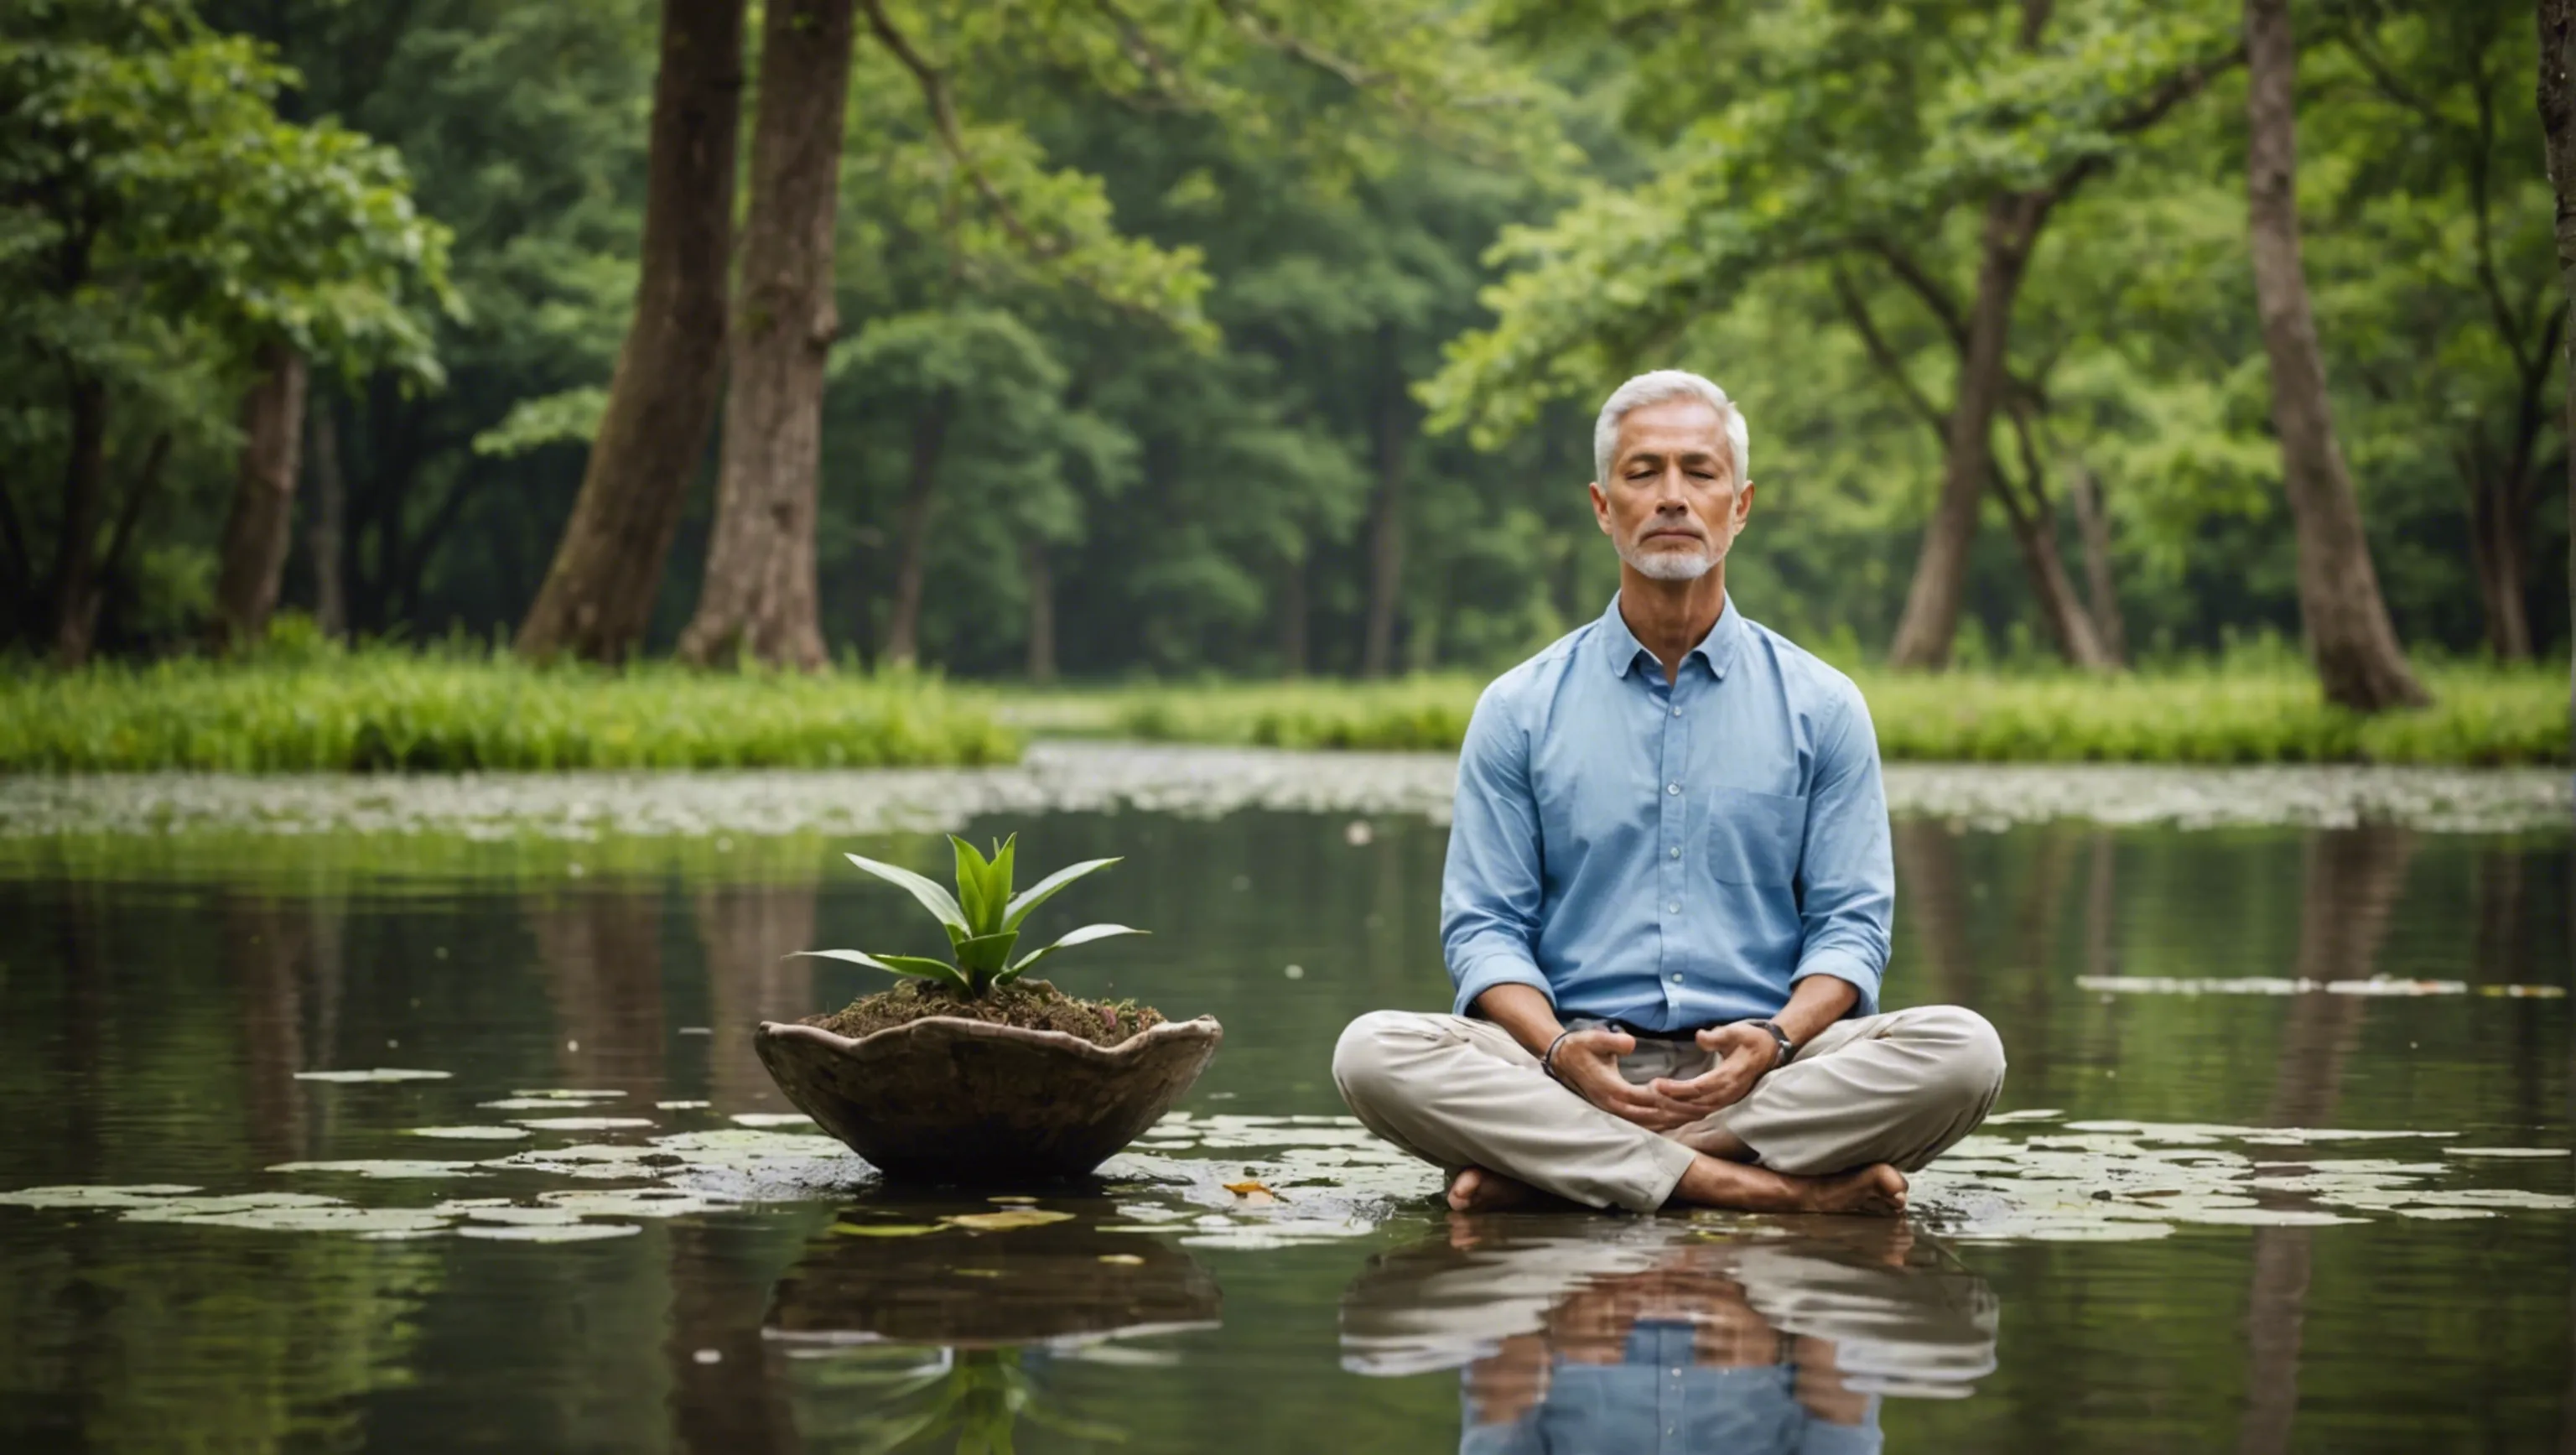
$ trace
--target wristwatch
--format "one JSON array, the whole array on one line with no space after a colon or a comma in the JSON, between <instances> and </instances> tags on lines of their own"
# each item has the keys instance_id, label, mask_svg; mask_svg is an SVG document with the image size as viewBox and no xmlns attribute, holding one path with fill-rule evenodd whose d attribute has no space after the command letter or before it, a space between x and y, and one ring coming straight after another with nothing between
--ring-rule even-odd
<instances>
[{"instance_id":1,"label":"wristwatch","mask_svg":"<svg viewBox=\"0 0 2576 1455\"><path fill-rule=\"evenodd\" d=\"M1768 1019L1757 1019L1748 1023L1767 1031L1774 1039L1778 1048L1773 1069L1785 1064L1794 1054L1796 1047L1790 1036L1774 1022Z\"/></svg>"}]
</instances>

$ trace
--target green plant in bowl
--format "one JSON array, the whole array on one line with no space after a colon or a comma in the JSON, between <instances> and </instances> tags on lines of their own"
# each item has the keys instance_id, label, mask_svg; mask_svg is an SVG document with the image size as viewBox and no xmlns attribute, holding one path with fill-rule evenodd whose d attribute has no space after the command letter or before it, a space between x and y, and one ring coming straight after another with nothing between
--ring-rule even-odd
<instances>
[{"instance_id":1,"label":"green plant in bowl","mask_svg":"<svg viewBox=\"0 0 2576 1455\"><path fill-rule=\"evenodd\" d=\"M1026 972L1059 949L1144 932L1121 924L1091 924L1020 954L1023 924L1035 909L1074 882L1118 861L1103 858L1072 864L1016 890L1016 835L984 853L954 836L955 890L913 871L852 854L856 868L905 890L939 922L950 943L951 958L851 950L796 952L889 972L901 981L831 1013L757 1027L754 1048L790 1102L889 1175L948 1182L1084 1175L1151 1125L1196 1079L1220 1043L1223 1029L1209 1016L1178 1023L1132 1001L1078 1000Z\"/></svg>"}]
</instances>

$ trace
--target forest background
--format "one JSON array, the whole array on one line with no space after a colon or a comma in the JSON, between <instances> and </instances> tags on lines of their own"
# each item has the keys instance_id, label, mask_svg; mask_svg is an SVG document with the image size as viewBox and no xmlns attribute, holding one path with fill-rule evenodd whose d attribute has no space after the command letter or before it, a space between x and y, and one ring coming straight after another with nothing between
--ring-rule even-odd
<instances>
[{"instance_id":1,"label":"forest background","mask_svg":"<svg viewBox=\"0 0 2576 1455\"><path fill-rule=\"evenodd\" d=\"M1714 376L1747 411L1760 505L1729 582L1745 611L1846 666L2093 667L2297 653L2302 590L2249 223L2248 7L2208 3L1365 3L743 0L6 0L0 107L0 588L18 661L161 657L290 630L400 643L515 641L534 655L933 666L955 679L1487 675L1599 611L1617 576L1585 506L1590 410L1628 372L1671 364ZM2564 318L2529 5L2315 0L2297 7L2295 217L2333 425L2390 620L2418 659L2548 660L2568 647ZM636 374L656 328L677 375Z\"/></svg>"}]
</instances>

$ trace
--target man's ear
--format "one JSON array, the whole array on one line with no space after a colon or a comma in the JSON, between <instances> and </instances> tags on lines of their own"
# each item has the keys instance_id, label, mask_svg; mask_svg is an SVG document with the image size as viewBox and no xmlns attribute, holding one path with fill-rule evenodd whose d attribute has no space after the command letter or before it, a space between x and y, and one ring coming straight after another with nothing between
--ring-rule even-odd
<instances>
[{"instance_id":1,"label":"man's ear","mask_svg":"<svg viewBox=\"0 0 2576 1455\"><path fill-rule=\"evenodd\" d=\"M1749 518L1756 489L1755 483L1749 480L1739 488L1735 511L1735 523L1739 529Z\"/></svg>"},{"instance_id":2,"label":"man's ear","mask_svg":"<svg viewBox=\"0 0 2576 1455\"><path fill-rule=\"evenodd\" d=\"M1598 481L1587 483L1587 494L1595 514L1597 525L1603 534L1608 535L1612 533L1606 496Z\"/></svg>"}]
</instances>

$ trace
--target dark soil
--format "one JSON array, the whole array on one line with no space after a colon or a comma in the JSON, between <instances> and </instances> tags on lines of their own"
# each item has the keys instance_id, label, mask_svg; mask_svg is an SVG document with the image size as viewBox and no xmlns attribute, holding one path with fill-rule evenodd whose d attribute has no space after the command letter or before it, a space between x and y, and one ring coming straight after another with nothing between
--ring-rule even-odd
<instances>
[{"instance_id":1,"label":"dark soil","mask_svg":"<svg viewBox=\"0 0 2576 1455\"><path fill-rule=\"evenodd\" d=\"M1026 1028L1066 1032L1107 1048L1167 1019L1156 1009L1138 1006L1133 1000L1091 1001L1074 999L1044 980L1024 980L991 989L984 997L968 999L928 982L909 980L892 989L859 999L838 1011L806 1018L804 1022L852 1039L929 1017L958 1017Z\"/></svg>"}]
</instances>

